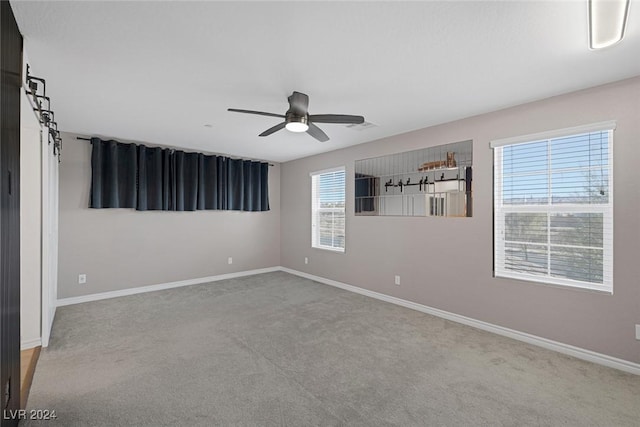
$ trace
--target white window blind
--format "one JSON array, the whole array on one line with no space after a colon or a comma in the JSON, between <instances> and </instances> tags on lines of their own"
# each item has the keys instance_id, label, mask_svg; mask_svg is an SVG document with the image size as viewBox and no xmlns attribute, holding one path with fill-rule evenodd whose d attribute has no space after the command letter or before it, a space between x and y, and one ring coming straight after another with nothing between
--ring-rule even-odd
<instances>
[{"instance_id":1,"label":"white window blind","mask_svg":"<svg viewBox=\"0 0 640 427\"><path fill-rule=\"evenodd\" d=\"M340 168L327 171L316 172L311 174L312 182L312 247L344 252L345 246L345 168Z\"/></svg>"},{"instance_id":2,"label":"white window blind","mask_svg":"<svg viewBox=\"0 0 640 427\"><path fill-rule=\"evenodd\" d=\"M593 132L587 127L580 127L581 133L571 134L564 130L544 134L544 139L513 139L493 142L494 158L494 268L496 277L508 277L613 292L613 241L612 142L615 123L607 125L595 124Z\"/></svg>"}]
</instances>

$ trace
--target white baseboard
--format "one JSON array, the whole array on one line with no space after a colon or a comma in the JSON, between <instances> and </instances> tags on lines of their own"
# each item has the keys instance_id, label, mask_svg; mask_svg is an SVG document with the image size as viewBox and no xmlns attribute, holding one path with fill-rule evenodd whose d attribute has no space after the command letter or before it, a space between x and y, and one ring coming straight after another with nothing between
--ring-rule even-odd
<instances>
[{"instance_id":1,"label":"white baseboard","mask_svg":"<svg viewBox=\"0 0 640 427\"><path fill-rule=\"evenodd\" d=\"M34 338L36 339L22 340L21 343L21 351L24 350L34 348L42 345L41 340L41 338Z\"/></svg>"},{"instance_id":2,"label":"white baseboard","mask_svg":"<svg viewBox=\"0 0 640 427\"><path fill-rule=\"evenodd\" d=\"M265 268L225 274L200 278L172 282L160 284L138 287L106 292L59 299L56 302L56 307L64 306L94 301L119 297L180 287L206 283L235 278L265 273L279 271L280 267Z\"/></svg>"},{"instance_id":3,"label":"white baseboard","mask_svg":"<svg viewBox=\"0 0 640 427\"><path fill-rule=\"evenodd\" d=\"M349 291L412 309L449 320L524 342L584 360L634 374L640 376L640 364L555 341L507 328L471 318L395 297L325 278L287 268L281 266L280 270L292 274Z\"/></svg>"}]
</instances>

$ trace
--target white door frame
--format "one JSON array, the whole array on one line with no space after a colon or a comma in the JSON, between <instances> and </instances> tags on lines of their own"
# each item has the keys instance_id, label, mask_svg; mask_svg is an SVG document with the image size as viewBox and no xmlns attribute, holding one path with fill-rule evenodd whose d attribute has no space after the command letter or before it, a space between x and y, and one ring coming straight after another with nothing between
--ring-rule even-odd
<instances>
[{"instance_id":1,"label":"white door frame","mask_svg":"<svg viewBox=\"0 0 640 427\"><path fill-rule=\"evenodd\" d=\"M43 347L48 347L50 335L56 309L57 291L58 234L58 156L54 155L52 147L49 142L48 128L44 127L41 134L42 154L42 292L41 296L42 308L42 335L41 339Z\"/></svg>"},{"instance_id":2,"label":"white door frame","mask_svg":"<svg viewBox=\"0 0 640 427\"><path fill-rule=\"evenodd\" d=\"M41 322L40 334L42 347L48 346L57 303L58 246L58 211L59 157L53 153L53 145L49 143L49 128L40 123L40 117L35 113L36 107L32 97L27 95L27 98L37 120L40 124L41 166L41 263L41 314L40 318ZM26 73L28 59L27 54L23 51L23 73ZM29 89L23 82L23 89L28 93Z\"/></svg>"}]
</instances>

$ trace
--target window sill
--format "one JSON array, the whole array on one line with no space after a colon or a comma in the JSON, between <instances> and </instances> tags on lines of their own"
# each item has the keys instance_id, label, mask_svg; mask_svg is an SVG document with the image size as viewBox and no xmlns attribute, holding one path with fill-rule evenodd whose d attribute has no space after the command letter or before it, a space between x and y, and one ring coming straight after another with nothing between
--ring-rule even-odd
<instances>
[{"instance_id":1,"label":"window sill","mask_svg":"<svg viewBox=\"0 0 640 427\"><path fill-rule=\"evenodd\" d=\"M345 249L343 248L336 248L324 246L312 246L313 249L318 249L331 252L338 253L345 253Z\"/></svg>"},{"instance_id":2,"label":"window sill","mask_svg":"<svg viewBox=\"0 0 640 427\"><path fill-rule=\"evenodd\" d=\"M605 295L613 295L613 289L607 289L602 286L573 283L561 281L550 281L545 278L530 277L518 275L511 275L502 273L498 276L494 270L493 275L495 279L508 279L531 284L557 288L561 289L582 291Z\"/></svg>"}]
</instances>

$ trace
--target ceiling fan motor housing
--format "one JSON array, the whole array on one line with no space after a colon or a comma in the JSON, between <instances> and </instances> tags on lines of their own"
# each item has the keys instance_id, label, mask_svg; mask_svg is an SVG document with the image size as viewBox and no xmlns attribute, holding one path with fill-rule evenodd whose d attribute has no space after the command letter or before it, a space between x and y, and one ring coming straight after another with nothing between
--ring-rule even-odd
<instances>
[{"instance_id":1,"label":"ceiling fan motor housing","mask_svg":"<svg viewBox=\"0 0 640 427\"><path fill-rule=\"evenodd\" d=\"M308 123L308 114L302 115L294 113L296 112L288 111L286 114L285 118L285 122L288 123L293 123L291 122L299 123L307 125Z\"/></svg>"}]
</instances>

